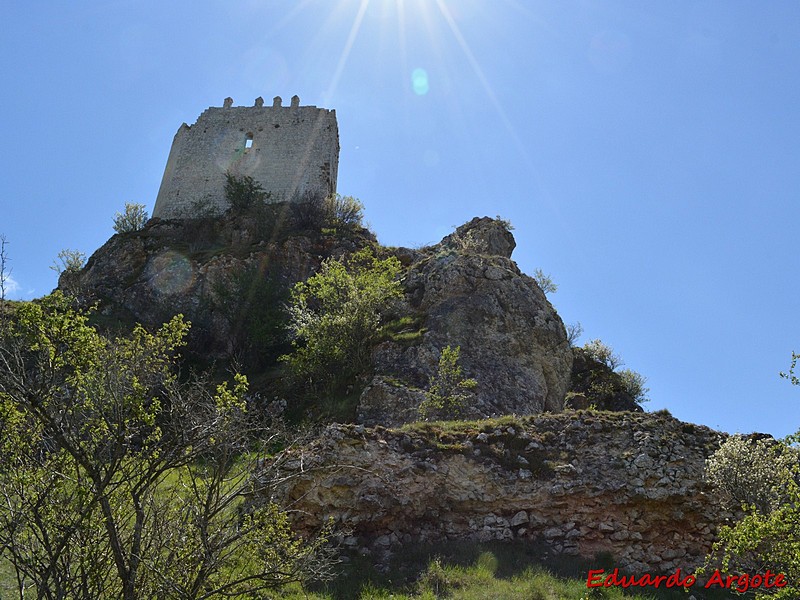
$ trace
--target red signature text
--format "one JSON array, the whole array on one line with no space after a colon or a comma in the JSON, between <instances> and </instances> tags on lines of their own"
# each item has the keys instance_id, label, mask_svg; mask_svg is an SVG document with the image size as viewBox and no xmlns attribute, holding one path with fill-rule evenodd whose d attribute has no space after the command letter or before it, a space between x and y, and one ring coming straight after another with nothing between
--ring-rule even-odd
<instances>
[{"instance_id":1,"label":"red signature text","mask_svg":"<svg viewBox=\"0 0 800 600\"><path fill-rule=\"evenodd\" d=\"M587 580L587 588L608 587L641 587L688 588L693 586L697 581L696 575L691 574L683 576L680 568L670 575L657 575L645 574L637 576L631 575L621 575L616 567L614 570L607 573L604 569L589 570ZM743 592L755 589L784 588L787 584L785 575L768 570L763 574L722 575L719 570L715 570L703 587L707 589L715 587Z\"/></svg>"}]
</instances>

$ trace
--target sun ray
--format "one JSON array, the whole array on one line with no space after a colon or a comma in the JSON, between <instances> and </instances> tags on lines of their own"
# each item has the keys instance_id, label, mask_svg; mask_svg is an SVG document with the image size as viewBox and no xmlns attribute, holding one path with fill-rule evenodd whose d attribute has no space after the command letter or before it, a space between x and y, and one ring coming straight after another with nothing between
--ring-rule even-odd
<instances>
[{"instance_id":1,"label":"sun ray","mask_svg":"<svg viewBox=\"0 0 800 600\"><path fill-rule=\"evenodd\" d=\"M503 124L512 138L520 154L527 165L531 176L541 197L545 198L557 214L561 215L561 210L544 187L541 177L524 143L517 133L491 86L479 63L450 12L444 0L435 0L435 3L480 82Z\"/></svg>"},{"instance_id":2,"label":"sun ray","mask_svg":"<svg viewBox=\"0 0 800 600\"><path fill-rule=\"evenodd\" d=\"M349 33L348 38L343 49L329 87L324 96L325 102L330 102L335 92L342 73L345 67L354 43L360 29L365 14L371 0L361 0L358 12Z\"/></svg>"},{"instance_id":3,"label":"sun ray","mask_svg":"<svg viewBox=\"0 0 800 600\"><path fill-rule=\"evenodd\" d=\"M512 125L495 94L477 59L473 53L443 0L436 0L437 6L473 70L475 74L478 78L485 91L507 129L521 146L521 140L518 139ZM525 147L520 147L523 151Z\"/></svg>"},{"instance_id":4,"label":"sun ray","mask_svg":"<svg viewBox=\"0 0 800 600\"><path fill-rule=\"evenodd\" d=\"M398 29L399 49L403 73L408 72L408 58L406 40L406 21L405 4L404 0L397 0L396 4L398 25Z\"/></svg>"}]
</instances>

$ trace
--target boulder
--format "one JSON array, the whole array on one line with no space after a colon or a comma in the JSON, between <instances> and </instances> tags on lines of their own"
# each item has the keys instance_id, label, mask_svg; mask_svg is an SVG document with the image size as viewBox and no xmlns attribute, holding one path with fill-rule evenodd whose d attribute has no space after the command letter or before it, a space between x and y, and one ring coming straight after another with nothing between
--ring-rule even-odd
<instances>
[{"instance_id":1,"label":"boulder","mask_svg":"<svg viewBox=\"0 0 800 600\"><path fill-rule=\"evenodd\" d=\"M411 387L426 388L437 367L442 348L460 346L460 360L465 376L478 381L473 396L457 417L479 418L513 413L523 415L562 410L572 365L572 355L563 322L535 281L522 273L510 256L515 244L513 236L501 221L484 217L475 219L427 250L423 256L409 267L405 280L408 309L424 315L425 330L419 344L408 347L389 342L377 347L374 353L375 385L381 377L391 376ZM397 402L386 402L383 411L358 411L363 423L397 425L408 421L413 414L406 405L399 411L393 409ZM373 406L371 385L361 401ZM393 388L398 396L408 397L401 384Z\"/></svg>"},{"instance_id":2,"label":"boulder","mask_svg":"<svg viewBox=\"0 0 800 600\"><path fill-rule=\"evenodd\" d=\"M578 409L594 408L598 410L625 411L642 412L642 408L626 390L621 376L606 365L594 359L583 348L577 347L572 349L574 359L572 365L569 389L565 403L565 408Z\"/></svg>"}]
</instances>

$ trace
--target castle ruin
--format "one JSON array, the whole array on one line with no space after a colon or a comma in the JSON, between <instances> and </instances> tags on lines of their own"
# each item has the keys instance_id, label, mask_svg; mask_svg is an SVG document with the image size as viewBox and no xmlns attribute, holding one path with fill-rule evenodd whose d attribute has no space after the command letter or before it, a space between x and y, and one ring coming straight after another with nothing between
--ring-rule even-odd
<instances>
[{"instance_id":1,"label":"castle ruin","mask_svg":"<svg viewBox=\"0 0 800 600\"><path fill-rule=\"evenodd\" d=\"M226 98L222 107L210 107L201 114L194 125L182 124L175 135L153 212L154 218L190 218L200 213L223 213L228 207L224 194L226 172L236 176L250 176L268 192L271 201L292 201L307 192L324 195L335 194L338 168L339 142L335 110L299 105L299 96L293 96L290 107L283 107L281 97L275 97L272 106L265 106L260 96L252 107L234 107L232 98Z\"/></svg>"}]
</instances>

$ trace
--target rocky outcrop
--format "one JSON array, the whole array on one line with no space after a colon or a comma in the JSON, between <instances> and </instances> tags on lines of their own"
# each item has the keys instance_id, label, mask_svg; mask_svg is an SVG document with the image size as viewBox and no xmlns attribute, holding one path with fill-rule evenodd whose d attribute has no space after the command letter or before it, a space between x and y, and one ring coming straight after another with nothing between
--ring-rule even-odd
<instances>
[{"instance_id":1,"label":"rocky outcrop","mask_svg":"<svg viewBox=\"0 0 800 600\"><path fill-rule=\"evenodd\" d=\"M642 412L642 408L627 390L621 376L606 365L593 358L584 348L576 347L572 349L574 359L571 373L569 390L566 397L565 408L580 409L586 409L592 407L598 410Z\"/></svg>"},{"instance_id":2,"label":"rocky outcrop","mask_svg":"<svg viewBox=\"0 0 800 600\"><path fill-rule=\"evenodd\" d=\"M561 410L569 381L572 355L563 323L535 281L522 273L510 257L515 245L514 238L502 222L485 217L473 219L435 246L428 248L411 263L404 281L409 311L424 314L424 332L419 343L407 347L390 341L376 348L374 355L376 378L366 389L360 401L359 419L366 424L398 425L417 419L416 405L403 402L384 402L389 391L381 382L392 376L394 394L410 399L421 398L418 388L425 388L436 369L442 348L459 346L461 363L466 377L474 378L478 383L473 396L459 417L480 418L514 413L522 415Z\"/></svg>"},{"instance_id":3,"label":"rocky outcrop","mask_svg":"<svg viewBox=\"0 0 800 600\"><path fill-rule=\"evenodd\" d=\"M339 235L326 235L287 225L287 218L281 205L269 205L260 213L180 220L152 219L143 230L114 236L95 252L79 274L61 274L60 287L77 294L85 305L97 304L100 324L129 326L137 322L154 328L180 312L193 324L189 336L189 351L207 361L239 359L248 351L256 353L264 349L249 346L269 344L269 340L248 338L253 329L264 329L264 319L275 321L276 337L286 338L284 304L289 286L313 274L326 257L343 255L375 243L374 236L364 229L355 229Z\"/></svg>"},{"instance_id":4,"label":"rocky outcrop","mask_svg":"<svg viewBox=\"0 0 800 600\"><path fill-rule=\"evenodd\" d=\"M688 572L699 565L715 538L716 524L728 518L702 481L703 463L725 436L704 427L683 423L666 414L578 412L447 425L423 424L397 429L331 425L315 444L297 453L280 500L298 516L297 527L310 531L332 517L346 546L367 547L379 561L392 553L427 541L467 539L480 541L517 539L544 542L553 552L590 558L603 551L611 554L620 568L636 573L672 572L677 566Z\"/></svg>"},{"instance_id":5,"label":"rocky outcrop","mask_svg":"<svg viewBox=\"0 0 800 600\"><path fill-rule=\"evenodd\" d=\"M61 285L73 289L88 304L98 303L102 325L141 323L152 328L182 312L191 323L188 354L206 362L236 360L252 373L274 367L276 356L291 349L287 343L285 303L290 286L314 273L325 258L342 256L371 245L380 255L395 254L404 266L405 300L395 308L396 316L410 318L419 325L418 336L409 342L395 336L374 347L372 380L365 381L357 411L362 423L396 425L419 419L418 409L445 346L459 346L465 376L475 378L479 384L460 416L476 418L514 413L522 415L561 410L573 360L562 321L533 279L521 273L510 257L516 243L504 222L486 217L473 219L436 245L422 250L381 248L365 229L323 233L289 224L278 205L269 205L260 213L174 221L151 220L143 231L114 236L90 258L82 272L62 278Z\"/></svg>"}]
</instances>

